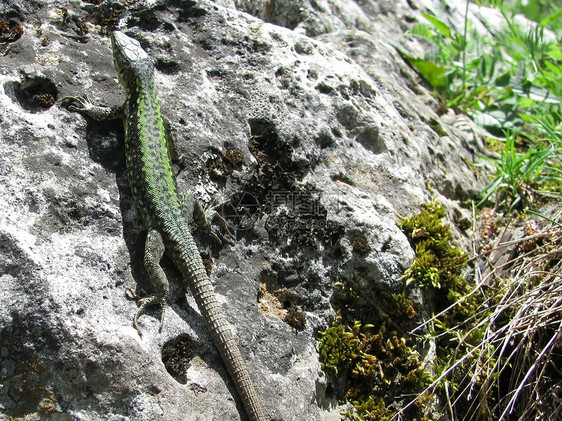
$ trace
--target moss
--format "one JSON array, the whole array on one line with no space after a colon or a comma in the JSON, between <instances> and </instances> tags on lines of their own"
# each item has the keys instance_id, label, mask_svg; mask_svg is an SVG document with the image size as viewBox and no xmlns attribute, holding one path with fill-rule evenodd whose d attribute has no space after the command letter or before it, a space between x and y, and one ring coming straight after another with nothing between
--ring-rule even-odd
<instances>
[{"instance_id":1,"label":"moss","mask_svg":"<svg viewBox=\"0 0 562 421\"><path fill-rule=\"evenodd\" d=\"M297 309L293 308L290 308L284 318L285 323L286 323L290 326L297 331L301 331L304 330L307 321L305 313Z\"/></svg>"},{"instance_id":2,"label":"moss","mask_svg":"<svg viewBox=\"0 0 562 421\"><path fill-rule=\"evenodd\" d=\"M370 253L371 251L372 250L365 237L360 236L360 237L355 238L352 244L353 251L357 252L364 255Z\"/></svg>"},{"instance_id":3,"label":"moss","mask_svg":"<svg viewBox=\"0 0 562 421\"><path fill-rule=\"evenodd\" d=\"M461 274L468 261L467 254L452 245L453 236L449 225L443 222L445 210L437 200L422 204L422 209L409 217L400 219L398 225L405 233L416 252L414 261L403 277L410 283L415 283L426 289L432 289L434 293L434 304L438 312L456 304L431 323L430 332L435 339L437 347L436 357L434 361L434 370L436 378L454 365L458 367L447 375L445 389L454 393L469 387L476 389L482 386L486 379L478 376L473 369L480 364L476 361L482 358L493 365L494 358L492 349L490 355L483 355L479 352L473 352L476 346L483 342L486 326L474 326L474 317L477 312L485 313L484 298L472 293L472 287ZM419 400L417 405L423 405L423 401ZM496 228L490 227L491 233Z\"/></svg>"},{"instance_id":4,"label":"moss","mask_svg":"<svg viewBox=\"0 0 562 421\"><path fill-rule=\"evenodd\" d=\"M384 421L390 420L393 412L388 409L387 408L383 398L376 398L370 395L366 400L353 402L354 406L354 410L347 410L342 412L342 414L351 420L356 421L368 419Z\"/></svg>"},{"instance_id":5,"label":"moss","mask_svg":"<svg viewBox=\"0 0 562 421\"><path fill-rule=\"evenodd\" d=\"M391 293L389 298L392 302L392 309L391 315L396 318L400 318L413 319L417 314L412 301L408 299L405 293L395 294L396 293Z\"/></svg>"},{"instance_id":6,"label":"moss","mask_svg":"<svg viewBox=\"0 0 562 421\"><path fill-rule=\"evenodd\" d=\"M462 275L462 271L468 260L468 255L459 248L452 245L453 235L449 225L443 222L446 212L441 203L434 199L430 202L421 204L422 209L409 217L400 219L397 223L406 235L417 252L413 263L406 271L403 276L409 284L414 282L424 288L433 288L436 292L436 302L438 311L442 310L454 303L458 303L453 310L447 313L445 325L454 326L455 323L460 322L475 314L480 303L476 297L464 298L473 290Z\"/></svg>"},{"instance_id":7,"label":"moss","mask_svg":"<svg viewBox=\"0 0 562 421\"><path fill-rule=\"evenodd\" d=\"M430 126L435 133L441 137L448 136L448 134L443 128L439 122L438 120L432 118L429 123Z\"/></svg>"},{"instance_id":8,"label":"moss","mask_svg":"<svg viewBox=\"0 0 562 421\"><path fill-rule=\"evenodd\" d=\"M404 274L404 277L408 283L415 282L419 285L426 288L432 287L435 288L440 288L440 272L437 266L437 259L435 255L432 251L416 247L416 256L412 265L408 268Z\"/></svg>"},{"instance_id":9,"label":"moss","mask_svg":"<svg viewBox=\"0 0 562 421\"><path fill-rule=\"evenodd\" d=\"M452 244L453 236L450 226L443 221L446 215L444 207L437 200L422 204L422 209L411 216L402 218L396 223L405 233L416 252L415 260L402 277L407 280L406 289L400 293L380 293L381 303L365 305L360 293L347 282L339 283L332 301L339 309L338 316L331 327L320 333L318 345L322 367L332 382L335 395L340 401L351 403L354 407L341 413L351 420L389 420L416 395L418 400L399 415L405 419L429 419L432 395L428 393L420 395L432 381L431 374L425 370L419 351L423 346L422 339L408 334L419 322L415 305L407 296L408 285L414 285L434 291L429 297L434 297L436 310L440 311L457 302L455 307L429 325L432 335L436 338L437 356L433 362L434 370L433 375L437 377L450 366L450 361L458 360L457 350L465 321L471 319L482 304L482 300L469 295L472 289L461 273L467 262L467 254ZM463 338L465 355L476 344L483 340L484 328L473 329ZM448 378L450 388L466 387L461 378ZM468 371L471 362L468 358L466 363L459 366L459 373L465 365Z\"/></svg>"},{"instance_id":10,"label":"moss","mask_svg":"<svg viewBox=\"0 0 562 421\"><path fill-rule=\"evenodd\" d=\"M239 149L229 148L225 152L224 156L225 160L236 167L241 167L245 164L245 160L244 155Z\"/></svg>"},{"instance_id":11,"label":"moss","mask_svg":"<svg viewBox=\"0 0 562 421\"><path fill-rule=\"evenodd\" d=\"M441 220L447 215L441 203L436 200L422 204L422 209L409 217L401 217L397 223L399 227L407 236L410 242L415 249L416 255L412 264L403 275L408 284L414 282L424 288L434 288L440 292L440 297L445 298L451 303L455 302L462 296L466 295L470 289L465 279L460 275L468 260L468 256L459 248L452 245L453 235L449 225Z\"/></svg>"},{"instance_id":12,"label":"moss","mask_svg":"<svg viewBox=\"0 0 562 421\"><path fill-rule=\"evenodd\" d=\"M339 386L337 394L341 402L350 402L355 409L342 412L350 420L369 420L390 419L396 412L395 396L408 396L422 391L431 380L429 373L425 372L417 348L419 344L416 338L410 336L405 332L413 326L408 327L404 324L411 324L416 314L412 301L408 299L404 293L384 295L384 303L391 311L379 313L379 317L369 323L358 320L348 321L355 313L352 303L358 298L357 293L344 282L340 293L349 292L351 296L331 327L320 333L318 348L322 368L329 378L334 380ZM413 407L409 414L416 417L423 412L419 409Z\"/></svg>"},{"instance_id":13,"label":"moss","mask_svg":"<svg viewBox=\"0 0 562 421\"><path fill-rule=\"evenodd\" d=\"M34 96L33 94L32 99L37 106L43 108L47 108L51 107L54 103L55 101L55 97L50 93L40 93L35 95Z\"/></svg>"},{"instance_id":14,"label":"moss","mask_svg":"<svg viewBox=\"0 0 562 421\"><path fill-rule=\"evenodd\" d=\"M187 370L194 355L194 351L196 347L196 342L186 335L182 335L169 341L163 346L161 354L162 360L167 371L175 380L185 385L187 381L186 374Z\"/></svg>"},{"instance_id":15,"label":"moss","mask_svg":"<svg viewBox=\"0 0 562 421\"><path fill-rule=\"evenodd\" d=\"M109 28L113 28L117 27L121 18L123 13L121 10L117 10L107 9L101 17L101 23L100 21L101 26L107 27Z\"/></svg>"},{"instance_id":16,"label":"moss","mask_svg":"<svg viewBox=\"0 0 562 421\"><path fill-rule=\"evenodd\" d=\"M204 173L212 179L216 181L222 181L226 180L231 173L231 171L228 166L221 157L215 157L207 161L202 169Z\"/></svg>"},{"instance_id":17,"label":"moss","mask_svg":"<svg viewBox=\"0 0 562 421\"><path fill-rule=\"evenodd\" d=\"M4 43L13 42L17 41L22 36L23 32L23 27L17 22L12 20L7 22L0 17L0 43Z\"/></svg>"},{"instance_id":18,"label":"moss","mask_svg":"<svg viewBox=\"0 0 562 421\"><path fill-rule=\"evenodd\" d=\"M329 376L335 377L342 371L348 369L354 361L360 354L358 348L360 340L359 335L361 328L360 322L355 322L353 327L349 327L343 324L336 323L325 331L320 332L321 337L317 347L319 353L323 371Z\"/></svg>"}]
</instances>

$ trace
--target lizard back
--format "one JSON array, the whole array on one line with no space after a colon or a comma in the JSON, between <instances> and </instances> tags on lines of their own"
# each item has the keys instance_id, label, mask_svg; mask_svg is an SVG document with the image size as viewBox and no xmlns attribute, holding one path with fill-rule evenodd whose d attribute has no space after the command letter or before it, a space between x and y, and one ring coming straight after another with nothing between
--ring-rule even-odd
<instances>
[{"instance_id":1,"label":"lizard back","mask_svg":"<svg viewBox=\"0 0 562 421\"><path fill-rule=\"evenodd\" d=\"M126 98L123 109L125 126L125 148L127 173L133 196L148 229L171 229L174 224L176 229L181 229L179 222L184 222L179 199L170 161L166 134L153 75L153 66L149 57L136 41L116 31L112 37L115 66L118 72L119 79L126 92Z\"/></svg>"}]
</instances>

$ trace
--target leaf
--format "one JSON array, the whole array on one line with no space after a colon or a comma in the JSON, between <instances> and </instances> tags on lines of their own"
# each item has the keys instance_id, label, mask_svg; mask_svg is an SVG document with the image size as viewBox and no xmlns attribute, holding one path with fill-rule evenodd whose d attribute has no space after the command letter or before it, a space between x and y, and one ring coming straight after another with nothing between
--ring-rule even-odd
<instances>
[{"instance_id":1,"label":"leaf","mask_svg":"<svg viewBox=\"0 0 562 421\"><path fill-rule=\"evenodd\" d=\"M546 53L547 56L553 59L558 60L562 60L562 51L559 49L553 47L553 48Z\"/></svg>"},{"instance_id":2,"label":"leaf","mask_svg":"<svg viewBox=\"0 0 562 421\"><path fill-rule=\"evenodd\" d=\"M556 104L560 104L562 101L555 95L547 89L539 87L530 83L531 82L526 81L521 85L513 85L512 90L518 95L526 97L534 101L546 103Z\"/></svg>"},{"instance_id":3,"label":"leaf","mask_svg":"<svg viewBox=\"0 0 562 421\"><path fill-rule=\"evenodd\" d=\"M496 78L495 81L496 86L500 86L503 87L508 86L510 82L511 76L510 72L504 72L504 73Z\"/></svg>"},{"instance_id":4,"label":"leaf","mask_svg":"<svg viewBox=\"0 0 562 421\"><path fill-rule=\"evenodd\" d=\"M474 110L469 110L469 114L475 122L477 124L487 129L493 129L494 132L500 131L503 127L503 122L491 113L486 113L478 110L472 109Z\"/></svg>"},{"instance_id":5,"label":"leaf","mask_svg":"<svg viewBox=\"0 0 562 421\"><path fill-rule=\"evenodd\" d=\"M411 32L414 35L421 38L428 40L433 40L433 36L430 25L423 23L417 23L412 27Z\"/></svg>"},{"instance_id":6,"label":"leaf","mask_svg":"<svg viewBox=\"0 0 562 421\"><path fill-rule=\"evenodd\" d=\"M540 25L544 27L545 27L551 22L560 20L562 17L562 10L558 10L548 16L544 19L540 21Z\"/></svg>"},{"instance_id":7,"label":"leaf","mask_svg":"<svg viewBox=\"0 0 562 421\"><path fill-rule=\"evenodd\" d=\"M450 29L445 22L444 22L433 16L426 13L422 12L422 15L434 25L436 29L440 32L445 36L453 40L455 40L455 38L452 34Z\"/></svg>"},{"instance_id":8,"label":"leaf","mask_svg":"<svg viewBox=\"0 0 562 421\"><path fill-rule=\"evenodd\" d=\"M446 75L446 71L444 67L433 62L418 58L413 58L410 60L408 60L411 66L423 76L432 86L437 89L441 89L445 87L447 82Z\"/></svg>"},{"instance_id":9,"label":"leaf","mask_svg":"<svg viewBox=\"0 0 562 421\"><path fill-rule=\"evenodd\" d=\"M434 62L412 56L399 48L395 47L401 56L425 79L436 89L440 89L446 87L446 71L444 67L435 63Z\"/></svg>"},{"instance_id":10,"label":"leaf","mask_svg":"<svg viewBox=\"0 0 562 421\"><path fill-rule=\"evenodd\" d=\"M557 66L556 66L549 61L545 61L544 64L550 71L556 75L560 75L560 73L562 73L561 69Z\"/></svg>"}]
</instances>

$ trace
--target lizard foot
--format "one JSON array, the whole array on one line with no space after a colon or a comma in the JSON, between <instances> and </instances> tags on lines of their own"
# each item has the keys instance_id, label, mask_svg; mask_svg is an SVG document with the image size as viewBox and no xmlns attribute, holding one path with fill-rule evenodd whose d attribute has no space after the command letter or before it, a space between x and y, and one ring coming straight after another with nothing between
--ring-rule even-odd
<instances>
[{"instance_id":1,"label":"lizard foot","mask_svg":"<svg viewBox=\"0 0 562 421\"><path fill-rule=\"evenodd\" d=\"M235 237L228 228L227 223L223 216L217 212L216 208L221 205L211 206L204 210L205 219L208 227L210 227L211 221L216 218L219 222L224 232L231 240L235 241ZM209 230L211 234L220 245L222 242L215 233L211 230Z\"/></svg>"},{"instance_id":2,"label":"lizard foot","mask_svg":"<svg viewBox=\"0 0 562 421\"><path fill-rule=\"evenodd\" d=\"M183 194L180 200L184 214L189 222L194 221L199 228L202 228L212 236L219 245L222 245L222 242L218 235L213 231L211 222L216 218L218 219L220 224L228 238L235 241L235 237L228 228L226 221L216 210L222 203L217 205L213 203L210 204L204 208L192 193L188 192Z\"/></svg>"},{"instance_id":3,"label":"lizard foot","mask_svg":"<svg viewBox=\"0 0 562 421\"><path fill-rule=\"evenodd\" d=\"M85 112L93 107L93 105L89 98L86 94L75 97L69 96L63 97L61 101L62 105L67 104L66 108L70 111L77 112Z\"/></svg>"},{"instance_id":4,"label":"lizard foot","mask_svg":"<svg viewBox=\"0 0 562 421\"><path fill-rule=\"evenodd\" d=\"M68 96L62 98L61 103L64 106L71 112L77 112L89 117L97 121L103 121L117 119L123 116L123 106L111 106L113 107L98 106L94 105L87 95L84 94L76 97Z\"/></svg>"},{"instance_id":5,"label":"lizard foot","mask_svg":"<svg viewBox=\"0 0 562 421\"><path fill-rule=\"evenodd\" d=\"M140 327L138 323L138 319L143 312L144 312L146 308L152 305L161 305L162 311L160 321L159 334L162 330L165 313L165 299L160 297L156 295L141 297L134 292L131 288L127 288L127 292L130 294L132 299L136 300L137 305L138 309L133 319L133 325L139 334L139 336L142 336L142 332Z\"/></svg>"}]
</instances>

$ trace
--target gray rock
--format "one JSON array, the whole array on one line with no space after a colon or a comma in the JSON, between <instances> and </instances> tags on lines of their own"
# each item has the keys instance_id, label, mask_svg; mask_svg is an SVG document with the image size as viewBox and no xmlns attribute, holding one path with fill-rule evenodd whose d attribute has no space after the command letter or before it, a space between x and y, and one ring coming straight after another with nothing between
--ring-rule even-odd
<instances>
[{"instance_id":1,"label":"gray rock","mask_svg":"<svg viewBox=\"0 0 562 421\"><path fill-rule=\"evenodd\" d=\"M365 300L375 300L380 290L393 291L403 288L401 276L415 254L394 222L432 196L427 183L451 209L459 209L458 201L473 197L483 186L467 166L480 146L477 134L455 127L456 115L442 120L435 112L437 105L392 47L390 33L404 45L396 21L405 26L404 16L420 16L407 2L330 1L314 2L181 1L141 2L126 6L108 0L99 6L71 0L40 2L9 0L0 5L0 19L19 21L24 32L19 40L0 46L0 379L0 416L34 420L230 420L245 419L243 409L191 297L183 294L181 279L168 261L162 262L177 289L170 300L163 331L158 333L160 309L150 310L141 317L142 338L131 325L136 303L127 297L126 289L150 288L141 262L144 237L126 180L122 148L123 129L120 122L101 124L89 121L60 107L62 96L87 93L94 102L114 105L124 99L113 68L108 36L99 25L120 19L126 33L139 39L154 59L161 105L175 132L177 153L184 158L176 168L179 189L194 190L204 203L217 199L238 239L221 247L203 233L196 234L202 250L213 263L212 279L269 417L279 420L340 420L339 407L329 394L315 348L317 331L328 326L334 313L330 300L337 281L353 284ZM298 331L284 321L290 308L303 312L307 323ZM359 236L367 240L371 252L359 254L352 245ZM169 374L164 363L179 373Z\"/></svg>"}]
</instances>

